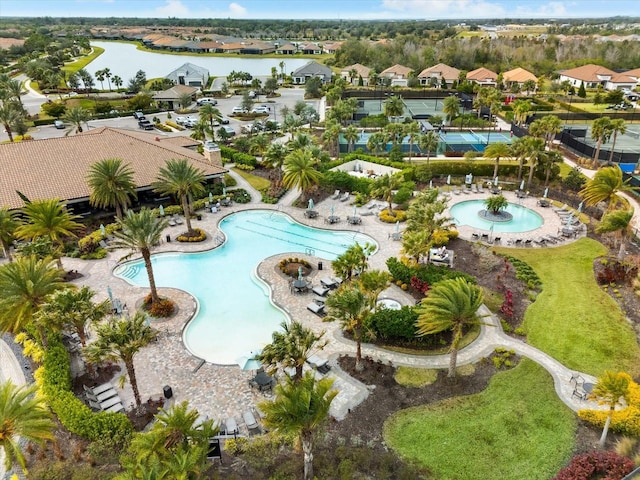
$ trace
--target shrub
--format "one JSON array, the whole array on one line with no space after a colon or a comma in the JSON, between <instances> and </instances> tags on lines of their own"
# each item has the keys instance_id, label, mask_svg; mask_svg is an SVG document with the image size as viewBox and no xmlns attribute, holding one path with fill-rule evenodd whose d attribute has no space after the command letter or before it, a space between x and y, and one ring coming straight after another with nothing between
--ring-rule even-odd
<instances>
[{"instance_id":1,"label":"shrub","mask_svg":"<svg viewBox=\"0 0 640 480\"><path fill-rule=\"evenodd\" d=\"M443 279L462 277L475 285L477 279L465 273L455 270L444 268L430 264L426 265L415 265L409 266L394 257L390 257L386 263L388 269L393 278L394 282L402 284L411 284L413 276L431 286L432 285Z\"/></svg>"},{"instance_id":2,"label":"shrub","mask_svg":"<svg viewBox=\"0 0 640 480\"><path fill-rule=\"evenodd\" d=\"M80 255L80 258L84 260L88 260L101 259L106 258L106 257L108 253L106 249L102 248L98 248L97 250L83 254Z\"/></svg>"},{"instance_id":3,"label":"shrub","mask_svg":"<svg viewBox=\"0 0 640 480\"><path fill-rule=\"evenodd\" d=\"M386 223L391 223L402 222L406 221L406 212L399 210L392 210L392 214L390 214L388 209L385 209L380 212L379 216L380 220Z\"/></svg>"},{"instance_id":4,"label":"shrub","mask_svg":"<svg viewBox=\"0 0 640 480\"><path fill-rule=\"evenodd\" d=\"M205 234L204 230L198 228L194 228L195 235L191 236L185 235L187 234L179 235L176 239L177 241L182 242L186 242L190 243L195 242L201 242L207 239L206 232Z\"/></svg>"},{"instance_id":5,"label":"shrub","mask_svg":"<svg viewBox=\"0 0 640 480\"><path fill-rule=\"evenodd\" d=\"M554 478L554 480L585 480L596 479L611 480L619 480L631 472L635 466L631 459L621 456L612 451L592 451L587 453L574 456L567 467L563 468Z\"/></svg>"},{"instance_id":6,"label":"shrub","mask_svg":"<svg viewBox=\"0 0 640 480\"><path fill-rule=\"evenodd\" d=\"M508 255L504 255L514 267L516 274L516 278L526 283L530 288L539 289L542 284L541 280L531 266L530 266L525 262L521 260L514 257Z\"/></svg>"},{"instance_id":7,"label":"shrub","mask_svg":"<svg viewBox=\"0 0 640 480\"><path fill-rule=\"evenodd\" d=\"M325 171L321 179L321 187L329 191L337 189L354 193L356 192L367 195L369 194L373 180L366 178L361 178L350 175L346 172L338 171Z\"/></svg>"},{"instance_id":8,"label":"shrub","mask_svg":"<svg viewBox=\"0 0 640 480\"><path fill-rule=\"evenodd\" d=\"M252 200L250 195L246 190L242 189L237 189L230 192L229 192L232 196L233 201L237 203L244 204L248 203Z\"/></svg>"},{"instance_id":9,"label":"shrub","mask_svg":"<svg viewBox=\"0 0 640 480\"><path fill-rule=\"evenodd\" d=\"M247 438L241 437L231 439L227 439L224 446L225 452L233 456L239 455L245 452L249 443Z\"/></svg>"},{"instance_id":10,"label":"shrub","mask_svg":"<svg viewBox=\"0 0 640 480\"><path fill-rule=\"evenodd\" d=\"M413 340L416 336L416 329L415 324L418 318L418 314L416 313L415 309L409 306L404 306L399 310L393 310L385 308L378 310L371 315L369 327L374 332L376 337L386 340L402 339L403 340Z\"/></svg>"},{"instance_id":11,"label":"shrub","mask_svg":"<svg viewBox=\"0 0 640 480\"><path fill-rule=\"evenodd\" d=\"M237 168L244 171L252 171L256 168L252 166L244 164L236 164L236 168Z\"/></svg>"},{"instance_id":12,"label":"shrub","mask_svg":"<svg viewBox=\"0 0 640 480\"><path fill-rule=\"evenodd\" d=\"M172 121L167 120L165 123L170 127L179 131L183 131L184 129L185 128Z\"/></svg>"},{"instance_id":13,"label":"shrub","mask_svg":"<svg viewBox=\"0 0 640 480\"><path fill-rule=\"evenodd\" d=\"M393 201L397 204L402 205L406 203L411 199L413 195L413 191L407 188L403 187L401 187L395 195L394 194Z\"/></svg>"},{"instance_id":14,"label":"shrub","mask_svg":"<svg viewBox=\"0 0 640 480\"><path fill-rule=\"evenodd\" d=\"M160 298L160 301L152 305L152 298L150 293L144 298L142 308L149 313L152 317L157 318L166 318L171 316L175 311L175 304L172 300L165 298Z\"/></svg>"},{"instance_id":15,"label":"shrub","mask_svg":"<svg viewBox=\"0 0 640 480\"><path fill-rule=\"evenodd\" d=\"M227 187L232 187L237 185L237 180L231 175L227 173L225 173L224 176L224 185Z\"/></svg>"}]
</instances>

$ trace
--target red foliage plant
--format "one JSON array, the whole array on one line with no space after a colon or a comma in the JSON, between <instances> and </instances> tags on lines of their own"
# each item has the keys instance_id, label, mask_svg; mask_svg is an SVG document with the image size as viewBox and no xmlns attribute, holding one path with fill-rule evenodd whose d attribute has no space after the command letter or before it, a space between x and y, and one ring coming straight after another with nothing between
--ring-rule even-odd
<instances>
[{"instance_id":1,"label":"red foliage plant","mask_svg":"<svg viewBox=\"0 0 640 480\"><path fill-rule=\"evenodd\" d=\"M554 478L554 480L593 480L597 479L608 480L619 480L632 471L634 467L633 461L612 451L594 451L587 453L574 456L567 467L563 468Z\"/></svg>"},{"instance_id":2,"label":"red foliage plant","mask_svg":"<svg viewBox=\"0 0 640 480\"><path fill-rule=\"evenodd\" d=\"M500 308L500 312L508 318L512 318L514 314L513 303L513 294L511 290L507 289L504 295L504 301Z\"/></svg>"},{"instance_id":3,"label":"red foliage plant","mask_svg":"<svg viewBox=\"0 0 640 480\"><path fill-rule=\"evenodd\" d=\"M416 276L412 276L410 280L410 283L412 287L413 288L417 291L424 295L426 294L426 293L429 289L430 288L428 283L420 279Z\"/></svg>"}]
</instances>

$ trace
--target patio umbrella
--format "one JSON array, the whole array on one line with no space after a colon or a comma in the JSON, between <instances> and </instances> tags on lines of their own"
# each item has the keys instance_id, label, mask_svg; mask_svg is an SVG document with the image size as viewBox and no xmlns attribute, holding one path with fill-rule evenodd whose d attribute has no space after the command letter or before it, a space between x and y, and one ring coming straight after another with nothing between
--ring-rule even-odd
<instances>
[{"instance_id":1,"label":"patio umbrella","mask_svg":"<svg viewBox=\"0 0 640 480\"><path fill-rule=\"evenodd\" d=\"M523 191L524 190L525 182L526 181L522 180L520 186L520 191Z\"/></svg>"},{"instance_id":2,"label":"patio umbrella","mask_svg":"<svg viewBox=\"0 0 640 480\"><path fill-rule=\"evenodd\" d=\"M161 216L164 216L165 214L163 205L160 205L159 210Z\"/></svg>"},{"instance_id":3,"label":"patio umbrella","mask_svg":"<svg viewBox=\"0 0 640 480\"><path fill-rule=\"evenodd\" d=\"M354 207L353 216L356 217L357 215L357 207L355 204Z\"/></svg>"},{"instance_id":4,"label":"patio umbrella","mask_svg":"<svg viewBox=\"0 0 640 480\"><path fill-rule=\"evenodd\" d=\"M397 221L396 220L395 228L395 232L398 233L399 233L399 223L401 222Z\"/></svg>"},{"instance_id":5,"label":"patio umbrella","mask_svg":"<svg viewBox=\"0 0 640 480\"><path fill-rule=\"evenodd\" d=\"M226 195L226 187L223 187L223 195Z\"/></svg>"},{"instance_id":6,"label":"patio umbrella","mask_svg":"<svg viewBox=\"0 0 640 480\"><path fill-rule=\"evenodd\" d=\"M112 303L113 301L113 292L110 286L107 286L107 293L109 298Z\"/></svg>"},{"instance_id":7,"label":"patio umbrella","mask_svg":"<svg viewBox=\"0 0 640 480\"><path fill-rule=\"evenodd\" d=\"M573 221L573 213L572 213L568 216L566 224L567 226L571 226L571 225Z\"/></svg>"},{"instance_id":8,"label":"patio umbrella","mask_svg":"<svg viewBox=\"0 0 640 480\"><path fill-rule=\"evenodd\" d=\"M213 203L213 197L212 192L209 192L209 203Z\"/></svg>"},{"instance_id":9,"label":"patio umbrella","mask_svg":"<svg viewBox=\"0 0 640 480\"><path fill-rule=\"evenodd\" d=\"M106 230L104 225L102 224L101 223L99 228L101 233L102 238L106 236Z\"/></svg>"},{"instance_id":10,"label":"patio umbrella","mask_svg":"<svg viewBox=\"0 0 640 480\"><path fill-rule=\"evenodd\" d=\"M582 212L583 204L583 202L580 202L578 207L577 212L580 213Z\"/></svg>"},{"instance_id":11,"label":"patio umbrella","mask_svg":"<svg viewBox=\"0 0 640 480\"><path fill-rule=\"evenodd\" d=\"M494 179L494 185L497 187L499 183L499 178L497 175Z\"/></svg>"},{"instance_id":12,"label":"patio umbrella","mask_svg":"<svg viewBox=\"0 0 640 480\"><path fill-rule=\"evenodd\" d=\"M311 210L314 208L314 203L313 199L310 198L308 202L308 209Z\"/></svg>"},{"instance_id":13,"label":"patio umbrella","mask_svg":"<svg viewBox=\"0 0 640 480\"><path fill-rule=\"evenodd\" d=\"M446 183L449 185L450 185L451 181L451 175L449 175L448 174Z\"/></svg>"},{"instance_id":14,"label":"patio umbrella","mask_svg":"<svg viewBox=\"0 0 640 480\"><path fill-rule=\"evenodd\" d=\"M466 174L465 183L470 184L471 184L473 180L473 176L471 173L467 175Z\"/></svg>"},{"instance_id":15,"label":"patio umbrella","mask_svg":"<svg viewBox=\"0 0 640 480\"><path fill-rule=\"evenodd\" d=\"M433 187L433 182L431 179L429 183L429 188L432 189Z\"/></svg>"},{"instance_id":16,"label":"patio umbrella","mask_svg":"<svg viewBox=\"0 0 640 480\"><path fill-rule=\"evenodd\" d=\"M548 192L548 188L545 188L543 198L547 198Z\"/></svg>"},{"instance_id":17,"label":"patio umbrella","mask_svg":"<svg viewBox=\"0 0 640 480\"><path fill-rule=\"evenodd\" d=\"M335 207L333 204L330 209L331 216L333 216L335 211Z\"/></svg>"},{"instance_id":18,"label":"patio umbrella","mask_svg":"<svg viewBox=\"0 0 640 480\"><path fill-rule=\"evenodd\" d=\"M301 280L303 279L303 273L302 266L299 266L298 271L298 279Z\"/></svg>"}]
</instances>

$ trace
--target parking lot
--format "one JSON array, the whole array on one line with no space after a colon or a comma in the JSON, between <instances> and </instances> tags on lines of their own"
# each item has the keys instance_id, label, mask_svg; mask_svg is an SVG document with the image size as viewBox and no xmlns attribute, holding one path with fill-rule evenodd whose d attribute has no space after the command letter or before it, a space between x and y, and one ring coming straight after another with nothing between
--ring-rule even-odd
<instances>
[{"instance_id":1,"label":"parking lot","mask_svg":"<svg viewBox=\"0 0 640 480\"><path fill-rule=\"evenodd\" d=\"M304 86L295 88L283 88L278 91L282 96L269 99L261 95L254 100L256 107L267 105L270 109L268 118L263 116L263 120L282 121L281 109L285 106L292 109L297 101L304 100ZM218 103L215 107L226 117L229 118L229 125L237 134L241 134L241 126L253 123L251 121L245 122L234 119L231 115L234 107L240 106L243 98L240 94L227 98L216 99ZM105 126L140 131L138 120L130 116L96 120L90 120L87 124L88 129L97 128ZM28 133L35 139L56 138L76 134L73 131L69 132L70 124L63 129L58 129L52 124L31 128ZM167 133L154 129L149 132L159 136L169 136L190 135L191 131L187 128L183 131ZM167 111L162 113L150 114L145 117L152 122L156 117L162 122L167 121ZM8 136L4 129L0 129L0 141L8 140ZM318 110L319 100L307 100L306 102L314 106ZM173 120L178 116L175 112L170 112ZM183 115L197 117L197 112ZM198 108L194 103L193 110ZM43 102L47 100L43 96Z\"/></svg>"}]
</instances>

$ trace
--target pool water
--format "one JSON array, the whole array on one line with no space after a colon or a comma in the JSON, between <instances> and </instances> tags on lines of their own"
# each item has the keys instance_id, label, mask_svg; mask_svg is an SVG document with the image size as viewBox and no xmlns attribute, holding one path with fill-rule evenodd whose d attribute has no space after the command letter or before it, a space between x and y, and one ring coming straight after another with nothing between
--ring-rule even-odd
<instances>
[{"instance_id":1,"label":"pool water","mask_svg":"<svg viewBox=\"0 0 640 480\"><path fill-rule=\"evenodd\" d=\"M283 213L256 210L233 213L221 221L220 228L228 238L221 247L206 252L194 253L171 253L152 255L152 262L155 280L158 287L172 287L185 290L197 298L199 305L197 313L184 329L183 340L188 350L196 356L212 363L227 365L235 364L238 358L247 352L259 349L271 341L271 335L288 316L270 302L270 288L256 277L255 270L263 259L277 254L288 253L319 257L325 260L333 260L353 244L376 243L369 237L359 233L322 230L302 225ZM124 264L114 271L115 275L137 286L148 286L148 279L142 259Z\"/></svg>"},{"instance_id":2,"label":"pool water","mask_svg":"<svg viewBox=\"0 0 640 480\"><path fill-rule=\"evenodd\" d=\"M513 216L512 220L508 222L492 222L479 217L478 212L486 208L483 200L471 200L461 202L454 205L450 208L450 215L454 220L457 225L464 225L483 230L493 230L493 232L508 233L512 233L525 232L537 229L543 225L543 219L539 214L530 209L510 202L505 210Z\"/></svg>"}]
</instances>

